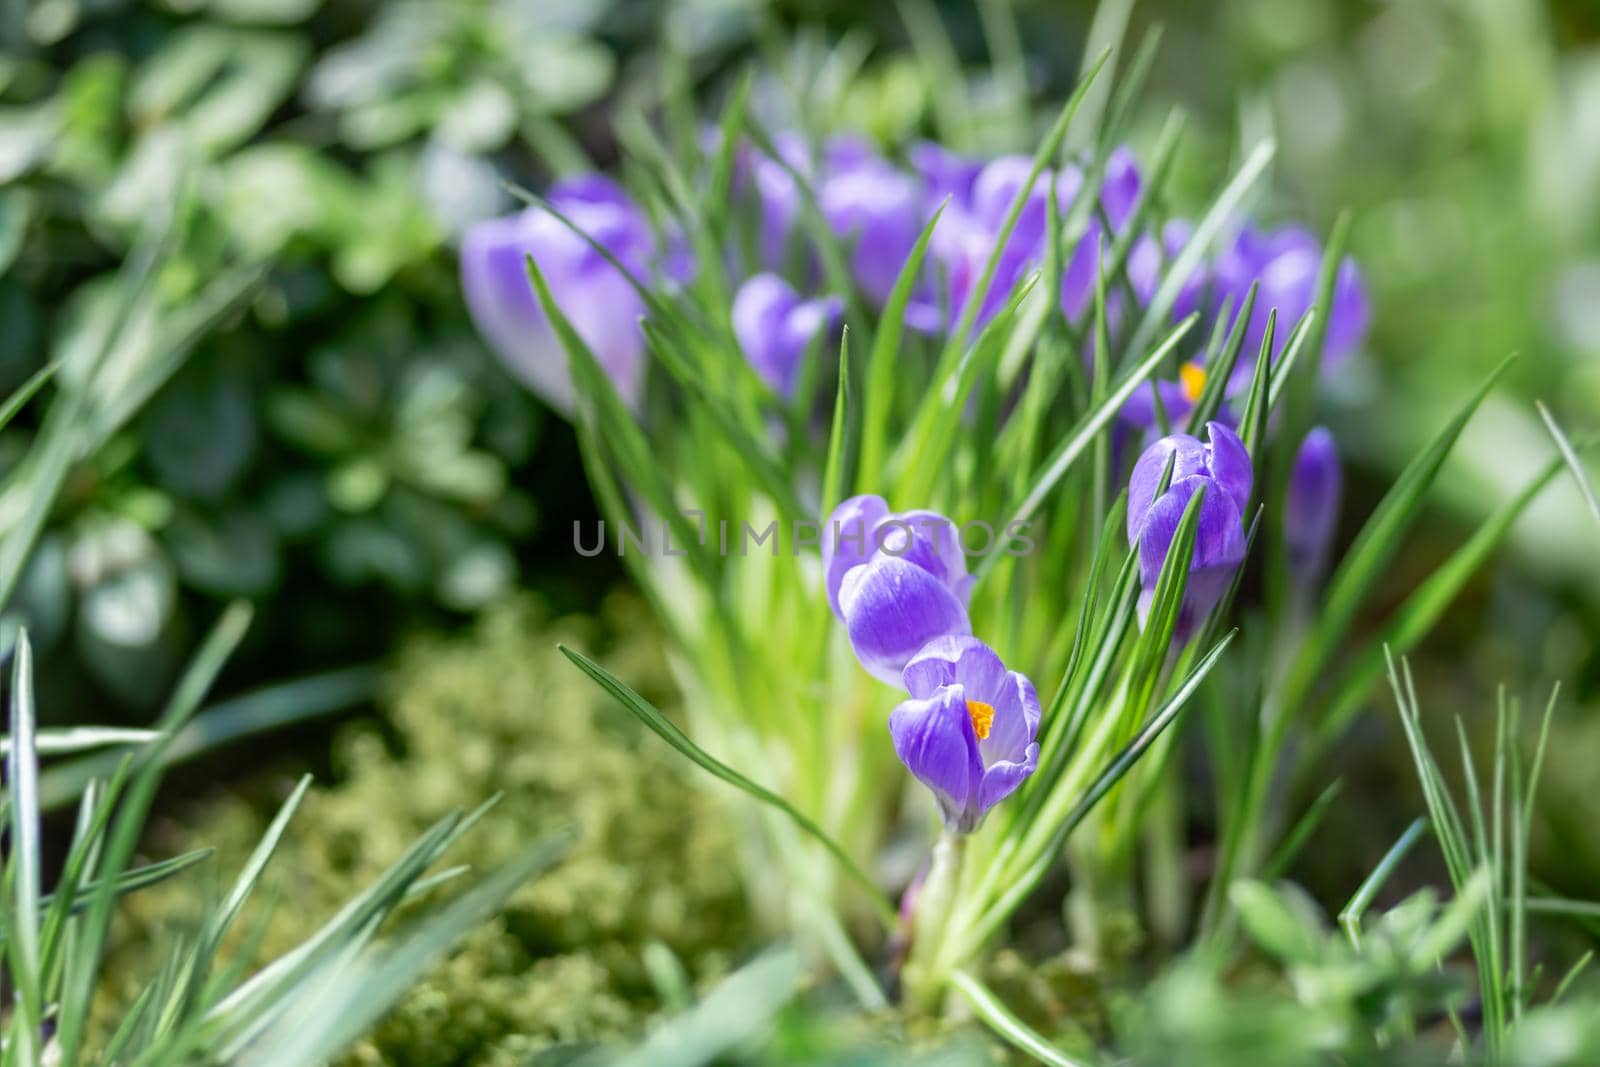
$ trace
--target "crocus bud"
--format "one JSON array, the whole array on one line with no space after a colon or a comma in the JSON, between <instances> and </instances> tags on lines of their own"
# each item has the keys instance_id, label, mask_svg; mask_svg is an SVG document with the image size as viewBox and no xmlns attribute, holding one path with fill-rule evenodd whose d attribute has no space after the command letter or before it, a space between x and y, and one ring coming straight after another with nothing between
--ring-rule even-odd
<instances>
[{"instance_id":1,"label":"crocus bud","mask_svg":"<svg viewBox=\"0 0 1600 1067\"><path fill-rule=\"evenodd\" d=\"M1326 428L1316 427L1307 434L1296 456L1284 500L1283 528L1292 576L1298 584L1312 585L1322 577L1337 524L1342 490L1342 470L1335 439Z\"/></svg>"},{"instance_id":2,"label":"crocus bud","mask_svg":"<svg viewBox=\"0 0 1600 1067\"><path fill-rule=\"evenodd\" d=\"M907 663L902 680L911 697L890 714L889 727L896 754L915 777L934 793L948 829L963 833L973 831L994 805L1012 793L1037 767L1039 748L1036 739L1042 715L1034 685L1019 672L1008 670L997 654L983 642L970 636L944 636L929 643Z\"/></svg>"},{"instance_id":3,"label":"crocus bud","mask_svg":"<svg viewBox=\"0 0 1600 1067\"><path fill-rule=\"evenodd\" d=\"M531 207L518 214L474 224L465 234L461 250L461 276L466 301L475 325L506 366L556 410L571 413L575 392L564 346L544 314L527 272L526 257L533 257L555 300L626 402L636 407L643 378L644 340L638 324L645 306L627 278L580 235L542 207ZM558 183L547 196L552 205L637 276L645 274L655 253L655 242L645 215L620 187L603 176L590 175Z\"/></svg>"},{"instance_id":4,"label":"crocus bud","mask_svg":"<svg viewBox=\"0 0 1600 1067\"><path fill-rule=\"evenodd\" d=\"M907 661L931 640L944 635L971 633L966 608L972 586L956 526L948 518L930 511L891 512L882 497L867 495L847 499L835 509L822 533L823 568L830 604L843 623L857 657L869 674L891 684L899 683Z\"/></svg>"},{"instance_id":5,"label":"crocus bud","mask_svg":"<svg viewBox=\"0 0 1600 1067\"><path fill-rule=\"evenodd\" d=\"M1193 636L1227 590L1246 552L1242 515L1250 500L1253 472L1250 457L1236 434L1220 421L1207 424L1209 444L1187 434L1175 434L1155 442L1139 457L1130 479L1127 530L1130 546L1137 544L1142 592L1138 605L1141 625L1147 620L1157 584L1178 527L1193 495L1204 489L1186 588L1173 637L1181 644ZM1170 457L1174 465L1167 490L1156 495Z\"/></svg>"},{"instance_id":6,"label":"crocus bud","mask_svg":"<svg viewBox=\"0 0 1600 1067\"><path fill-rule=\"evenodd\" d=\"M817 334L837 322L842 309L841 301L835 297L803 300L785 280L773 274L758 274L747 280L736 294L732 310L732 322L735 335L745 356L760 377L785 400L792 397L800 361Z\"/></svg>"}]
</instances>

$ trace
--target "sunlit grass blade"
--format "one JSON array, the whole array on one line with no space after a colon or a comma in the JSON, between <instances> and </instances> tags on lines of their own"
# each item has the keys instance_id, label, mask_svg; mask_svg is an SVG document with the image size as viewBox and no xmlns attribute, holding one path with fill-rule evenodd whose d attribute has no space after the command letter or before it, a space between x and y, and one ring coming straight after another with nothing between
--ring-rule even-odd
<instances>
[{"instance_id":1,"label":"sunlit grass blade","mask_svg":"<svg viewBox=\"0 0 1600 1067\"><path fill-rule=\"evenodd\" d=\"M1379 641L1339 675L1318 726L1312 756L1327 749L1357 715L1386 670L1386 649L1400 656L1410 651L1433 629L1459 593L1490 557L1525 510L1561 470L1561 461L1554 460L1520 492L1481 524L1473 535L1407 597L1397 610L1393 611Z\"/></svg>"},{"instance_id":2,"label":"sunlit grass blade","mask_svg":"<svg viewBox=\"0 0 1600 1067\"><path fill-rule=\"evenodd\" d=\"M57 360L49 363L34 373L0 405L0 429L4 428L55 375L61 369L61 362Z\"/></svg>"},{"instance_id":3,"label":"sunlit grass blade","mask_svg":"<svg viewBox=\"0 0 1600 1067\"><path fill-rule=\"evenodd\" d=\"M115 895L123 896L160 883L209 859L215 852L214 848L204 847L190 850L172 858L130 868L119 875L114 888ZM82 913L99 887L98 881L79 886L68 908L71 914ZM43 897L41 903L47 906L53 906L58 896L53 893Z\"/></svg>"},{"instance_id":4,"label":"sunlit grass blade","mask_svg":"<svg viewBox=\"0 0 1600 1067\"><path fill-rule=\"evenodd\" d=\"M946 205L941 204L923 228L897 277L884 309L868 360L861 427L860 473L862 478L877 478L881 473L888 451L886 443L891 428L897 369L902 358L901 348L906 310L916 287L923 277L923 264L930 239L943 214Z\"/></svg>"},{"instance_id":5,"label":"sunlit grass blade","mask_svg":"<svg viewBox=\"0 0 1600 1067\"><path fill-rule=\"evenodd\" d=\"M1361 603L1381 576L1422 506L1424 498L1469 419L1510 364L1510 359L1503 361L1428 446L1409 463L1368 519L1330 580L1321 607L1285 684L1281 703L1286 712L1302 708L1315 684L1339 649Z\"/></svg>"},{"instance_id":6,"label":"sunlit grass blade","mask_svg":"<svg viewBox=\"0 0 1600 1067\"><path fill-rule=\"evenodd\" d=\"M1426 819L1415 819L1364 880L1339 914L1338 921L1353 949L1361 951L1361 927L1367 910L1405 856L1420 838L1427 826Z\"/></svg>"},{"instance_id":7,"label":"sunlit grass blade","mask_svg":"<svg viewBox=\"0 0 1600 1067\"><path fill-rule=\"evenodd\" d=\"M851 424L849 335L847 327L841 334L835 400L830 426L828 446L823 468L821 498L818 519L825 517L845 498L846 486L853 483L850 456Z\"/></svg>"},{"instance_id":8,"label":"sunlit grass blade","mask_svg":"<svg viewBox=\"0 0 1600 1067\"><path fill-rule=\"evenodd\" d=\"M76 1064L85 1032L94 982L111 919L111 910L117 896L117 882L128 866L156 792L163 768L162 753L183 723L192 716L225 663L244 636L252 614L249 605L237 601L224 611L177 685L156 726L164 737L141 750L138 768L109 831L104 854L97 871L99 885L90 902L70 958L64 962L67 969L60 1011L58 1036L64 1063Z\"/></svg>"},{"instance_id":9,"label":"sunlit grass blade","mask_svg":"<svg viewBox=\"0 0 1600 1067\"><path fill-rule=\"evenodd\" d=\"M1213 202L1181 252L1169 264L1125 351L1123 362L1128 361L1147 349L1169 317L1185 283L1199 267L1211 244L1237 214L1245 197L1273 157L1276 147L1267 140L1256 147L1234 177Z\"/></svg>"},{"instance_id":10,"label":"sunlit grass blade","mask_svg":"<svg viewBox=\"0 0 1600 1067\"><path fill-rule=\"evenodd\" d=\"M562 834L537 842L461 896L422 921L382 951L346 967L332 966L307 980L305 997L238 1062L263 1067L290 1067L331 1061L377 1023L466 933L495 914L518 888L557 864L570 847L572 834ZM309 995L314 988L321 996Z\"/></svg>"},{"instance_id":11,"label":"sunlit grass blade","mask_svg":"<svg viewBox=\"0 0 1600 1067\"><path fill-rule=\"evenodd\" d=\"M958 970L951 975L951 984L969 1004L975 1014L1001 1038L1036 1061L1055 1067L1088 1067L1086 1062L1068 1056L1053 1046L1006 1007L992 991L969 973Z\"/></svg>"},{"instance_id":12,"label":"sunlit grass blade","mask_svg":"<svg viewBox=\"0 0 1600 1067\"><path fill-rule=\"evenodd\" d=\"M698 746L669 719L651 704L588 657L561 644L559 650L645 726L693 763L712 775L782 813L825 848L863 889L887 927L892 928L896 921L896 910L870 875L861 869L854 859L815 822L784 799L713 757Z\"/></svg>"},{"instance_id":13,"label":"sunlit grass blade","mask_svg":"<svg viewBox=\"0 0 1600 1067\"><path fill-rule=\"evenodd\" d=\"M34 749L38 755L63 755L110 746L140 744L158 739L160 735L158 731L136 728L91 726L39 729L34 736ZM9 755L12 749L12 741L9 736L0 739L0 755Z\"/></svg>"},{"instance_id":14,"label":"sunlit grass blade","mask_svg":"<svg viewBox=\"0 0 1600 1067\"><path fill-rule=\"evenodd\" d=\"M1543 402L1539 401L1536 405L1541 417L1558 448L1589 508L1596 521L1600 523L1600 501L1573 445Z\"/></svg>"},{"instance_id":15,"label":"sunlit grass blade","mask_svg":"<svg viewBox=\"0 0 1600 1067\"><path fill-rule=\"evenodd\" d=\"M5 916L6 953L10 958L10 974L15 985L17 1013L11 1029L18 1046L13 1050L23 1063L30 1062L35 1054L44 1007L40 979L41 876L41 813L39 808L32 651L26 629L18 633L14 655L9 721L12 744L6 760L7 793L10 830L5 869L10 891L10 905Z\"/></svg>"}]
</instances>

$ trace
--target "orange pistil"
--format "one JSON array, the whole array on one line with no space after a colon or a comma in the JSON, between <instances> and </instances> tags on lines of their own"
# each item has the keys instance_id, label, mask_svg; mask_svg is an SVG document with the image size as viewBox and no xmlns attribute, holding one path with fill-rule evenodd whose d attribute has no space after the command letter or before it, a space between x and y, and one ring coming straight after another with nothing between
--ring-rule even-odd
<instances>
[{"instance_id":1,"label":"orange pistil","mask_svg":"<svg viewBox=\"0 0 1600 1067\"><path fill-rule=\"evenodd\" d=\"M969 700L966 704L967 710L972 722L978 740L986 739L990 734L995 714L995 710L992 705L982 702Z\"/></svg>"},{"instance_id":2,"label":"orange pistil","mask_svg":"<svg viewBox=\"0 0 1600 1067\"><path fill-rule=\"evenodd\" d=\"M1207 372L1203 366L1194 362L1186 362L1179 368L1179 376L1184 396L1187 401L1192 404L1197 402L1207 382Z\"/></svg>"}]
</instances>

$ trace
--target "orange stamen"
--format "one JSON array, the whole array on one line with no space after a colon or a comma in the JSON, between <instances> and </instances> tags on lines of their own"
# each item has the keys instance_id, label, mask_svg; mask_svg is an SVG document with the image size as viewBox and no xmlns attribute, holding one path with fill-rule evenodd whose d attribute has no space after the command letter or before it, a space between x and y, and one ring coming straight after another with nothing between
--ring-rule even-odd
<instances>
[{"instance_id":1,"label":"orange stamen","mask_svg":"<svg viewBox=\"0 0 1600 1067\"><path fill-rule=\"evenodd\" d=\"M990 734L995 714L995 710L992 705L982 702L969 700L966 705L978 740L986 739Z\"/></svg>"}]
</instances>

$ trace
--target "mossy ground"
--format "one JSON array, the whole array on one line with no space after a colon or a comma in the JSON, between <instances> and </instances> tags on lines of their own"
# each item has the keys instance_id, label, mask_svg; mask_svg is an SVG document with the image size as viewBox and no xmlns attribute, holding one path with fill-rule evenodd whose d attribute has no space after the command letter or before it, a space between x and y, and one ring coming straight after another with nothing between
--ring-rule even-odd
<instances>
[{"instance_id":1,"label":"mossy ground","mask_svg":"<svg viewBox=\"0 0 1600 1067\"><path fill-rule=\"evenodd\" d=\"M539 1049L636 1032L660 1006L643 961L646 946L657 942L671 950L696 985L711 981L734 963L750 939L729 831L715 800L698 790L677 758L643 732L555 650L558 640L603 655L609 668L666 708L672 693L658 641L635 600L609 600L598 619L548 619L536 600L521 600L488 612L465 636L416 640L401 654L383 700L389 731L374 723L352 724L339 733L333 750L339 781L312 789L270 867L267 883L277 898L253 957L257 964L292 947L371 881L423 830L447 812L503 793L501 801L458 845L446 861L486 871L540 834L575 823L582 837L561 867L520 891L504 914L474 932L349 1058L352 1063L416 1066L520 1064ZM213 844L219 853L208 874L185 876L130 898L111 989L123 1004L155 974L163 947L183 934L205 893L223 890L273 815L269 806L224 793L176 814L149 843L152 853ZM287 764L266 772L274 792L285 795L299 769Z\"/></svg>"}]
</instances>

